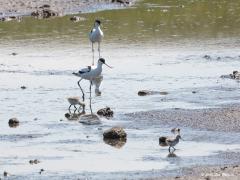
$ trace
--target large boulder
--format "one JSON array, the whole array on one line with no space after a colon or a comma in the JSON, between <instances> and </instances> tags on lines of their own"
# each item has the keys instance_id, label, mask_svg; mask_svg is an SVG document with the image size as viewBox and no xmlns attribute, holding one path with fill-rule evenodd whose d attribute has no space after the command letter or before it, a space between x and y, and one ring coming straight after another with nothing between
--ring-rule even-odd
<instances>
[{"instance_id":1,"label":"large boulder","mask_svg":"<svg viewBox=\"0 0 240 180\"><path fill-rule=\"evenodd\" d=\"M125 139L127 138L127 134L124 130L123 128L119 127L113 127L113 128L106 130L103 134L104 139Z\"/></svg>"}]
</instances>

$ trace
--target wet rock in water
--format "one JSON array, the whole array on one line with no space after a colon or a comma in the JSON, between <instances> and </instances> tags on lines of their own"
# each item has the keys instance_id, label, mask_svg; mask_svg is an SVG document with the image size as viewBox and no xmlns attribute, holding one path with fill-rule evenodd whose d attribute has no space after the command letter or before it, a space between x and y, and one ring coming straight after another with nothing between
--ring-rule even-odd
<instances>
[{"instance_id":1,"label":"wet rock in water","mask_svg":"<svg viewBox=\"0 0 240 180\"><path fill-rule=\"evenodd\" d=\"M121 148L126 144L127 140L126 138L120 139L113 139L105 138L103 139L105 143L119 149Z\"/></svg>"},{"instance_id":2,"label":"wet rock in water","mask_svg":"<svg viewBox=\"0 0 240 180\"><path fill-rule=\"evenodd\" d=\"M101 124L101 121L99 117L95 114L88 114L80 116L79 124L80 123L87 125L94 125Z\"/></svg>"},{"instance_id":3,"label":"wet rock in water","mask_svg":"<svg viewBox=\"0 0 240 180\"><path fill-rule=\"evenodd\" d=\"M208 60L212 59L211 58L211 56L209 55L205 55L202 57Z\"/></svg>"},{"instance_id":4,"label":"wet rock in water","mask_svg":"<svg viewBox=\"0 0 240 180\"><path fill-rule=\"evenodd\" d=\"M104 108L103 108L97 111L97 114L101 116L108 117L106 118L113 117L114 112L108 107Z\"/></svg>"},{"instance_id":5,"label":"wet rock in water","mask_svg":"<svg viewBox=\"0 0 240 180\"><path fill-rule=\"evenodd\" d=\"M36 159L34 160L30 160L29 163L33 165L33 164L37 164L41 162L40 161Z\"/></svg>"},{"instance_id":6,"label":"wet rock in water","mask_svg":"<svg viewBox=\"0 0 240 180\"><path fill-rule=\"evenodd\" d=\"M165 147L163 146L168 146L168 145L166 141L167 137L163 136L159 138L159 145Z\"/></svg>"},{"instance_id":7,"label":"wet rock in water","mask_svg":"<svg viewBox=\"0 0 240 180\"><path fill-rule=\"evenodd\" d=\"M31 16L39 18L48 18L52 17L59 16L59 13L58 12L51 9L49 8L51 8L50 5L44 5L40 7L37 9L37 10L31 13Z\"/></svg>"},{"instance_id":8,"label":"wet rock in water","mask_svg":"<svg viewBox=\"0 0 240 180\"><path fill-rule=\"evenodd\" d=\"M113 128L106 130L103 134L104 139L126 139L127 135L123 128L119 127L113 127Z\"/></svg>"},{"instance_id":9,"label":"wet rock in water","mask_svg":"<svg viewBox=\"0 0 240 180\"><path fill-rule=\"evenodd\" d=\"M193 94L198 93L196 91L192 91Z\"/></svg>"},{"instance_id":10,"label":"wet rock in water","mask_svg":"<svg viewBox=\"0 0 240 180\"><path fill-rule=\"evenodd\" d=\"M85 19L85 18L78 16L72 16L74 17L70 17L70 20L74 22L84 21Z\"/></svg>"},{"instance_id":11,"label":"wet rock in water","mask_svg":"<svg viewBox=\"0 0 240 180\"><path fill-rule=\"evenodd\" d=\"M16 56L17 54L18 53L15 52L11 53L11 55Z\"/></svg>"},{"instance_id":12,"label":"wet rock in water","mask_svg":"<svg viewBox=\"0 0 240 180\"><path fill-rule=\"evenodd\" d=\"M24 86L21 86L21 89L26 89L28 87Z\"/></svg>"},{"instance_id":13,"label":"wet rock in water","mask_svg":"<svg viewBox=\"0 0 240 180\"><path fill-rule=\"evenodd\" d=\"M44 169L40 169L39 174L42 174L44 171Z\"/></svg>"},{"instance_id":14,"label":"wet rock in water","mask_svg":"<svg viewBox=\"0 0 240 180\"><path fill-rule=\"evenodd\" d=\"M139 92L138 90L138 95L141 96L154 95L158 94L162 95L166 95L170 93L163 91L156 91L144 90L140 90Z\"/></svg>"},{"instance_id":15,"label":"wet rock in water","mask_svg":"<svg viewBox=\"0 0 240 180\"><path fill-rule=\"evenodd\" d=\"M5 177L9 176L9 173L5 171L4 170L3 176Z\"/></svg>"},{"instance_id":16,"label":"wet rock in water","mask_svg":"<svg viewBox=\"0 0 240 180\"><path fill-rule=\"evenodd\" d=\"M226 75L221 75L220 78L226 78L240 80L240 72L235 70L234 70L232 74Z\"/></svg>"},{"instance_id":17,"label":"wet rock in water","mask_svg":"<svg viewBox=\"0 0 240 180\"><path fill-rule=\"evenodd\" d=\"M129 0L112 0L112 3L116 3L114 2L118 3L126 5L126 4L130 4Z\"/></svg>"},{"instance_id":18,"label":"wet rock in water","mask_svg":"<svg viewBox=\"0 0 240 180\"><path fill-rule=\"evenodd\" d=\"M12 118L8 120L10 121L8 123L10 127L17 127L19 124L19 120L16 118Z\"/></svg>"}]
</instances>

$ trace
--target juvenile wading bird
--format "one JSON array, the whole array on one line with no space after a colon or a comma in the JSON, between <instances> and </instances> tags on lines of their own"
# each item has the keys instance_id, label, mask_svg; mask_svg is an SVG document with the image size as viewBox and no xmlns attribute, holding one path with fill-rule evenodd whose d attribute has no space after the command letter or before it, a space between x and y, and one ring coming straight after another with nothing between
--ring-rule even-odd
<instances>
[{"instance_id":1,"label":"juvenile wading bird","mask_svg":"<svg viewBox=\"0 0 240 180\"><path fill-rule=\"evenodd\" d=\"M165 141L169 138L170 138L172 137L162 136L159 138L159 145L162 146L168 146L167 142ZM178 128L174 128L170 131L175 135L180 135L180 129Z\"/></svg>"},{"instance_id":2,"label":"juvenile wading bird","mask_svg":"<svg viewBox=\"0 0 240 180\"><path fill-rule=\"evenodd\" d=\"M181 136L179 134L174 138L167 138L166 141L167 145L168 143L169 149L169 154L171 152L171 148L173 148L175 152L176 148L175 150L174 146L179 143L179 139L181 139Z\"/></svg>"},{"instance_id":3,"label":"juvenile wading bird","mask_svg":"<svg viewBox=\"0 0 240 180\"><path fill-rule=\"evenodd\" d=\"M100 45L101 41L104 36L103 32L100 27L101 23L100 20L95 20L94 26L89 34L89 38L92 44L92 52L93 56L92 65L94 65L94 43L97 42L98 44L99 59L101 57L100 54Z\"/></svg>"},{"instance_id":4,"label":"juvenile wading bird","mask_svg":"<svg viewBox=\"0 0 240 180\"><path fill-rule=\"evenodd\" d=\"M90 82L90 106L91 114L94 114L92 113L91 100L91 87L93 83L93 81L97 78L101 76L102 70L102 65L104 64L110 68L113 68L105 63L105 59L101 58L98 61L97 67L91 66L87 66L89 67L80 70L76 73L74 72L73 74L81 78L78 82L78 85L82 93L83 102L85 99L85 95L82 88L81 87L80 83L82 79L89 80Z\"/></svg>"}]
</instances>

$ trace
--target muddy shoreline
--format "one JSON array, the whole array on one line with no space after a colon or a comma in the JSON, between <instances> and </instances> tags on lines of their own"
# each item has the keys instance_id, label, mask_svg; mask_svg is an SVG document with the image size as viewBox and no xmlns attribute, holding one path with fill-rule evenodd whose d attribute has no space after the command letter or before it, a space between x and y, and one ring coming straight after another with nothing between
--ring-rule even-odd
<instances>
[{"instance_id":1,"label":"muddy shoreline","mask_svg":"<svg viewBox=\"0 0 240 180\"><path fill-rule=\"evenodd\" d=\"M147 126L155 126L161 124L166 125L170 127L191 128L198 130L203 130L219 132L232 132L238 133L240 130L240 123L239 119L240 115L240 104L234 105L225 106L220 108L194 109L177 109L157 110L146 112L141 112L126 114L126 116L134 121L135 125L140 127L144 124ZM222 161L217 165L213 165L200 166L196 166L189 168L180 168L177 172L175 177L165 176L167 177L149 178L154 180L163 179L169 180L178 179L194 180L211 179L232 180L240 178L240 165L239 161L235 161L236 159L240 159L240 152L224 152L217 155L223 160L229 159L230 161L226 163Z\"/></svg>"},{"instance_id":2,"label":"muddy shoreline","mask_svg":"<svg viewBox=\"0 0 240 180\"><path fill-rule=\"evenodd\" d=\"M50 9L58 14L58 16L62 16L70 14L75 14L91 12L95 12L100 10L111 9L115 9L122 8L130 6L134 4L135 0L120 0L116 1L108 0L75 0L67 1L69 0L46 0L42 1L32 0L20 0L16 1L12 0L8 1L4 0L0 0L0 17L19 16L29 16L32 14L31 13L35 12L45 6L50 7Z\"/></svg>"}]
</instances>

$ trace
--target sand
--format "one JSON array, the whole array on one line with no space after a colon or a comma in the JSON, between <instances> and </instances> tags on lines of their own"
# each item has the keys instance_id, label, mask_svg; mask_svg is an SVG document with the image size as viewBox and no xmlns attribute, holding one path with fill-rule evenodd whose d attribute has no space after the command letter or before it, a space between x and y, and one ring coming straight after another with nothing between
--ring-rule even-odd
<instances>
[{"instance_id":1,"label":"sand","mask_svg":"<svg viewBox=\"0 0 240 180\"><path fill-rule=\"evenodd\" d=\"M103 10L105 6L106 9L109 4L110 7L113 3L120 6L124 6L128 4L126 4L115 2L111 3L113 2L110 0L0 0L0 16L22 15L29 15L34 11L35 11L40 7L44 5L50 5L51 10L53 10L57 12L61 15L63 15L75 13L79 13L88 9L91 11L91 9L97 8L104 5ZM133 0L129 0L130 4L134 1Z\"/></svg>"}]
</instances>

